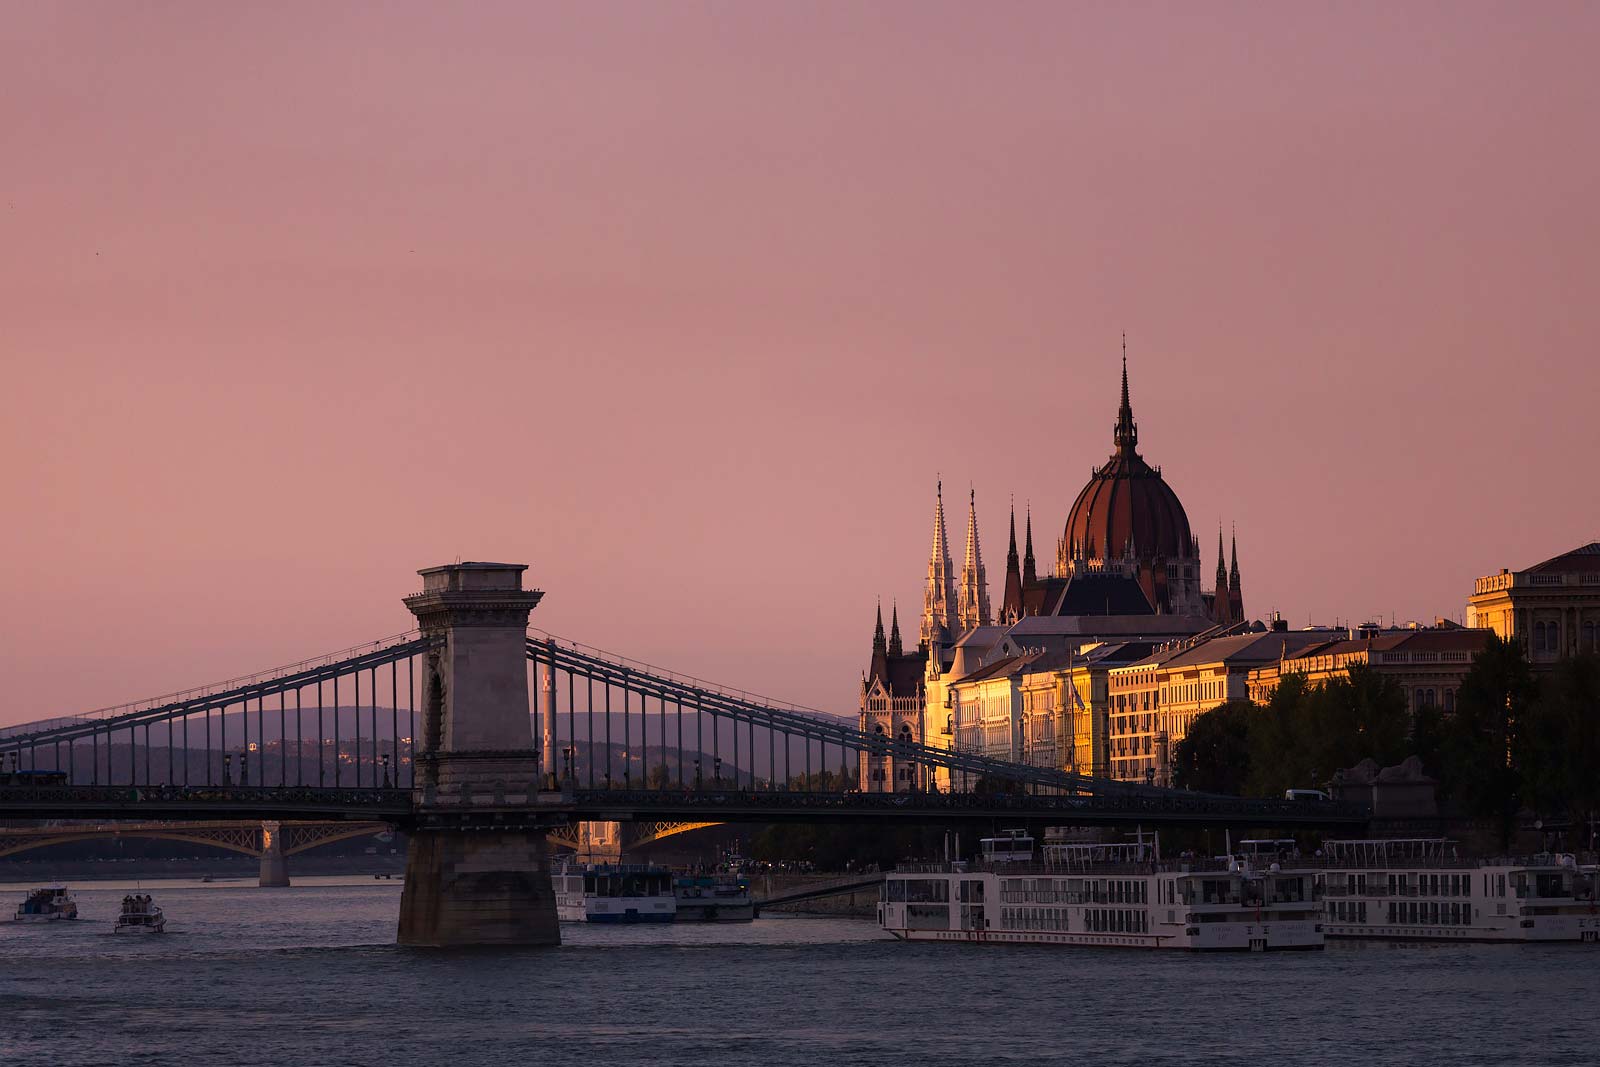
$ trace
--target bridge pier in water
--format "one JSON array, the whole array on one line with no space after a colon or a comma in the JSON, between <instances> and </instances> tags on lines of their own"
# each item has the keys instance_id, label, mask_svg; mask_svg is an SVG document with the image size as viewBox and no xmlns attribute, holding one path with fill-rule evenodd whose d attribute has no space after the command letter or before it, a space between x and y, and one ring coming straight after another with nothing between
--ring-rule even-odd
<instances>
[{"instance_id":1,"label":"bridge pier in water","mask_svg":"<svg viewBox=\"0 0 1600 1067\"><path fill-rule=\"evenodd\" d=\"M440 641L426 656L422 734L417 743L416 821L411 830L397 941L411 946L554 945L560 942L545 834L528 815L538 798L539 772L530 724L525 633L529 614L543 593L522 588L522 564L460 563L421 571L425 588L404 601L417 618L423 635Z\"/></svg>"},{"instance_id":2,"label":"bridge pier in water","mask_svg":"<svg viewBox=\"0 0 1600 1067\"><path fill-rule=\"evenodd\" d=\"M288 887L290 883L280 827L278 821L264 821L261 825L262 845L258 883L258 887Z\"/></svg>"}]
</instances>

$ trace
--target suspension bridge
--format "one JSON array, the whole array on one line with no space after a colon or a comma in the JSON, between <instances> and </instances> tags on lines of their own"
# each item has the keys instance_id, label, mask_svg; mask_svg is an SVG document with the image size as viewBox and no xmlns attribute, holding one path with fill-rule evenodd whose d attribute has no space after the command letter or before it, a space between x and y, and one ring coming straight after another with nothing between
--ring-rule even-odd
<instances>
[{"instance_id":1,"label":"suspension bridge","mask_svg":"<svg viewBox=\"0 0 1600 1067\"><path fill-rule=\"evenodd\" d=\"M798 821L1015 824L1018 819L1082 825L1247 825L1288 829L1362 826L1366 813L1327 803L1247 799L1154 788L999 760L915 740L865 734L850 721L633 661L528 628L528 615L544 594L523 587L521 565L462 563L423 570L424 590L404 599L419 628L371 644L156 699L0 730L0 819L193 822L246 821L381 823L406 829L411 839L398 939L407 944L548 943L557 940L548 870L547 838L571 839L577 822L596 819L668 825ZM874 754L918 765L947 788L912 793L857 790L861 761Z\"/></svg>"}]
</instances>

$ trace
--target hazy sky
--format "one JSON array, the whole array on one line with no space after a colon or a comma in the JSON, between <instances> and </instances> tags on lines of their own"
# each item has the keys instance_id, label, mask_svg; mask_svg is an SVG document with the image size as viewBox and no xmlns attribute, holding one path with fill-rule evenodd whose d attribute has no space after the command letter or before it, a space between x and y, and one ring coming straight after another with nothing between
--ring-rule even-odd
<instances>
[{"instance_id":1,"label":"hazy sky","mask_svg":"<svg viewBox=\"0 0 1600 1067\"><path fill-rule=\"evenodd\" d=\"M976 485L995 603L1003 583L1006 499L1030 500L1046 561L1077 490L1110 450L1123 329L1143 449L1183 499L1211 572L1216 522L1238 523L1246 608L1306 619L1459 616L1474 577L1598 539L1600 248L1600 4L1531 4L327 4L9 4L0 23L0 493L1 723L77 711L277 664L406 629L415 569L459 558L525 561L547 595L533 622L602 647L817 707L853 712L879 594L916 631L938 472L953 496L958 564L967 485Z\"/></svg>"}]
</instances>

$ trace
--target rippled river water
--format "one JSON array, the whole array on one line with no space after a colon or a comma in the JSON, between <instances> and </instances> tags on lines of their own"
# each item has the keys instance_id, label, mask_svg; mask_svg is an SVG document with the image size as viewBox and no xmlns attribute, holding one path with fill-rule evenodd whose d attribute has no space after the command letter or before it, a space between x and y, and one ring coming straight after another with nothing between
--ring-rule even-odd
<instances>
[{"instance_id":1,"label":"rippled river water","mask_svg":"<svg viewBox=\"0 0 1600 1067\"><path fill-rule=\"evenodd\" d=\"M1211 956L1108 950L910 945L884 939L869 921L774 916L743 925L648 928L564 927L565 945L550 950L457 952L403 950L392 945L400 884L312 879L279 891L242 884L144 883L169 915L169 933L159 936L110 935L110 922L128 885L75 888L82 918L76 924L0 924L0 1064L392 1065L401 1064L583 1065L1125 1064L1587 1064L1600 1056L1600 950L1593 946L1336 947L1320 953ZM22 889L6 887L0 899L7 919Z\"/></svg>"}]
</instances>

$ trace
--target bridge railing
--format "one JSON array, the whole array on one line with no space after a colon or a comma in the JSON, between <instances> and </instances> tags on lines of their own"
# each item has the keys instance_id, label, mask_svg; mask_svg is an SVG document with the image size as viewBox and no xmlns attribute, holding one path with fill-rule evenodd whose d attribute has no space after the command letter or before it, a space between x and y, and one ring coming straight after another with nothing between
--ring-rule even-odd
<instances>
[{"instance_id":1,"label":"bridge railing","mask_svg":"<svg viewBox=\"0 0 1600 1067\"><path fill-rule=\"evenodd\" d=\"M0 741L0 784L59 781L63 785L198 786L264 785L330 788L378 789L411 785L421 670L415 662L435 645L414 632L162 698L11 729Z\"/></svg>"},{"instance_id":2,"label":"bridge railing","mask_svg":"<svg viewBox=\"0 0 1600 1067\"><path fill-rule=\"evenodd\" d=\"M868 734L846 719L793 705L775 704L721 687L703 688L685 676L656 670L547 635L528 640L528 655L538 670L540 738L550 773L591 786L615 783L619 763L623 788L650 783L669 788L687 782L693 765L695 782L705 780L711 759L714 780L730 779L734 786L763 780L768 789L781 790L797 780L805 787L854 788L869 765L889 762L907 785L927 791L938 776L953 791L1018 788L1075 795L1162 795L1173 791L1069 773L1055 768L1021 764L882 734ZM895 792L902 782L885 783L885 792ZM724 751L729 754L728 773L722 773Z\"/></svg>"}]
</instances>

